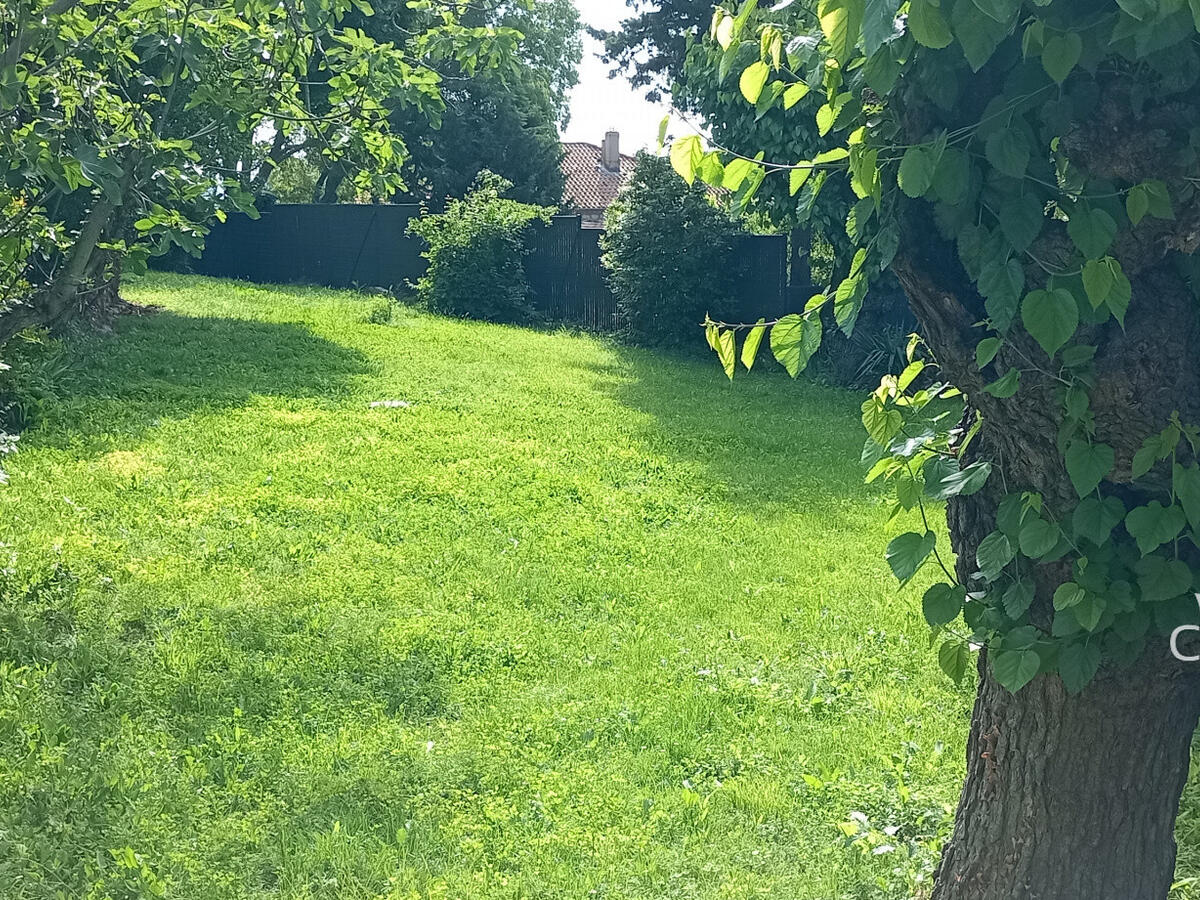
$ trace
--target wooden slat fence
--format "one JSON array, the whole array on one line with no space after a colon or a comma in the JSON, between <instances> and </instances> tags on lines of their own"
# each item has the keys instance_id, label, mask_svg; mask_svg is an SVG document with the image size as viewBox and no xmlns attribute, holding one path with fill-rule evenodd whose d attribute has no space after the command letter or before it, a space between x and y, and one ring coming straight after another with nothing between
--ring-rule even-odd
<instances>
[{"instance_id":1,"label":"wooden slat fence","mask_svg":"<svg viewBox=\"0 0 1200 900\"><path fill-rule=\"evenodd\" d=\"M422 240L406 233L409 220L421 213L417 205L325 205L281 204L266 209L258 221L237 215L212 230L202 259L191 266L197 273L259 282L319 284L334 287L402 287L418 279L425 269ZM531 227L527 239L526 271L536 308L548 319L599 331L613 331L621 327L615 298L608 286L599 242L602 230L584 229L579 216L555 216L549 225ZM744 235L738 253L742 268L737 292L723 316L749 322L793 312L787 291L787 237Z\"/></svg>"}]
</instances>

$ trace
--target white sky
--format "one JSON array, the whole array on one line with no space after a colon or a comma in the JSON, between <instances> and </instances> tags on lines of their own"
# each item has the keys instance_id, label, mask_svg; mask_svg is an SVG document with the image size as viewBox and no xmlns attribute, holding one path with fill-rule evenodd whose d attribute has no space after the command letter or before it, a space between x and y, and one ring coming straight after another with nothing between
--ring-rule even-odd
<instances>
[{"instance_id":1,"label":"white sky","mask_svg":"<svg viewBox=\"0 0 1200 900\"><path fill-rule=\"evenodd\" d=\"M580 68L580 83L572 93L570 122L562 136L564 141L577 141L599 144L607 130L615 127L621 134L621 153L632 154L642 147L654 151L661 119L670 111L667 104L656 106L646 101L641 90L634 90L624 77L609 79L607 66L595 56L601 49L601 43L584 34L584 55ZM623 0L574 0L585 26L612 29L631 14Z\"/></svg>"}]
</instances>

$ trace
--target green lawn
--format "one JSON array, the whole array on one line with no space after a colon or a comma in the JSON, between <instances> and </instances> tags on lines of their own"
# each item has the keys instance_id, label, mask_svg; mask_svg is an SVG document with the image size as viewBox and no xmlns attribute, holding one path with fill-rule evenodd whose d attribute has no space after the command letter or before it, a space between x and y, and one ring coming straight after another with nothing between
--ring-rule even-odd
<instances>
[{"instance_id":1,"label":"green lawn","mask_svg":"<svg viewBox=\"0 0 1200 900\"><path fill-rule=\"evenodd\" d=\"M862 483L857 395L761 372L728 384L714 361L651 355L585 336L450 321L402 309L388 326L367 323L376 298L159 275L129 287L127 297L166 311L119 321L116 334L68 340L69 371L9 466L12 484L0 491L0 540L11 559L0 596L0 898L689 898L905 898L957 793L971 694L940 675L920 619L917 587L898 594L882 556L888 537L912 523L888 523L885 497ZM851 845L839 828L854 812L896 832L876 855Z\"/></svg>"}]
</instances>

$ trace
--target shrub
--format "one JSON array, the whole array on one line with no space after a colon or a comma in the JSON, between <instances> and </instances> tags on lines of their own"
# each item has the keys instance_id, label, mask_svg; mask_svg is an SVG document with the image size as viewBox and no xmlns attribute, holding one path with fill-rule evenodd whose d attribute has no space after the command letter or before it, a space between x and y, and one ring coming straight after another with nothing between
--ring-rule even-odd
<instances>
[{"instance_id":1,"label":"shrub","mask_svg":"<svg viewBox=\"0 0 1200 900\"><path fill-rule=\"evenodd\" d=\"M443 213L423 216L409 223L409 232L419 235L428 245L423 255L429 263L426 273L416 284L419 299L433 312L495 321L526 322L535 318L524 268L525 247L523 239L527 226L536 221L548 223L555 209L525 204L501 197L512 184L488 172L481 173L466 198L451 200Z\"/></svg>"},{"instance_id":2,"label":"shrub","mask_svg":"<svg viewBox=\"0 0 1200 900\"><path fill-rule=\"evenodd\" d=\"M871 390L878 386L882 376L903 370L908 363L905 353L909 335L917 330L917 323L909 308L907 299L895 278L887 273L871 289L870 302L864 305L851 336L847 337L836 324L831 303L822 312L825 339L813 360L815 372L827 380L840 386Z\"/></svg>"},{"instance_id":3,"label":"shrub","mask_svg":"<svg viewBox=\"0 0 1200 900\"><path fill-rule=\"evenodd\" d=\"M610 271L609 283L616 297L626 336L640 344L701 343L700 323L710 311L714 316L730 305L737 272L735 245L740 230L727 214L715 206L703 186L687 184L675 173L666 159L640 152L631 179L606 217L606 232L602 239L604 262Z\"/></svg>"}]
</instances>

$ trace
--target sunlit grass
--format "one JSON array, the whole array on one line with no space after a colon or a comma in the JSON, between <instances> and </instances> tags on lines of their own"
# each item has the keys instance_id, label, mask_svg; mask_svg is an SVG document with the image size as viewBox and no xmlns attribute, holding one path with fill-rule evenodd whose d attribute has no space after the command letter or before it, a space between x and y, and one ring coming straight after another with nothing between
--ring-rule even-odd
<instances>
[{"instance_id":1,"label":"sunlit grass","mask_svg":"<svg viewBox=\"0 0 1200 900\"><path fill-rule=\"evenodd\" d=\"M913 589L897 593L882 555L891 527L884 497L862 484L856 395L760 372L729 385L711 360L653 356L590 337L451 321L402 309L388 326L368 324L376 298L157 275L128 289L129 298L167 311L119 321L116 335L71 338L67 381L11 462L12 485L0 491L0 537L15 560L0 615L0 897L227 898L896 898L930 855L920 849L957 795L971 693L938 673ZM871 855L851 846L838 826L858 811L877 829L895 825L894 851Z\"/></svg>"}]
</instances>

